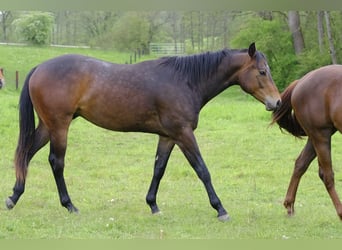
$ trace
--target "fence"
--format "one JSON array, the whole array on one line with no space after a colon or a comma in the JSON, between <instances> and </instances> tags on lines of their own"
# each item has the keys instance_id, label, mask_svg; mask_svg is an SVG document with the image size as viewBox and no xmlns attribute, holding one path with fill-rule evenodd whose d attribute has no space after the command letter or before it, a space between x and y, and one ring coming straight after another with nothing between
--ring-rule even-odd
<instances>
[{"instance_id":1,"label":"fence","mask_svg":"<svg viewBox=\"0 0 342 250\"><path fill-rule=\"evenodd\" d=\"M13 72L14 71L9 72L5 70L7 69L4 68L1 68L2 73L5 79L5 83L8 87L10 82L14 82L15 84L15 89L18 90L19 86L19 71L17 71L17 70ZM14 77L14 81L13 79Z\"/></svg>"},{"instance_id":2,"label":"fence","mask_svg":"<svg viewBox=\"0 0 342 250\"><path fill-rule=\"evenodd\" d=\"M160 55L181 55L185 54L185 47L184 43L150 43L149 48L151 54Z\"/></svg>"},{"instance_id":3,"label":"fence","mask_svg":"<svg viewBox=\"0 0 342 250\"><path fill-rule=\"evenodd\" d=\"M145 51L143 49L139 49L139 48L137 49L130 54L129 61L126 61L125 64L126 64L130 63L128 64L136 63L138 59L139 61L141 57L145 55Z\"/></svg>"}]
</instances>

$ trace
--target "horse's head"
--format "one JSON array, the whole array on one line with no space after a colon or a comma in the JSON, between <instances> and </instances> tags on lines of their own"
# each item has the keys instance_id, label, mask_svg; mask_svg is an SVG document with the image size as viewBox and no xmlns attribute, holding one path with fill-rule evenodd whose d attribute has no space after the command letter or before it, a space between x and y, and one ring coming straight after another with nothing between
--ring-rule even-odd
<instances>
[{"instance_id":1,"label":"horse's head","mask_svg":"<svg viewBox=\"0 0 342 250\"><path fill-rule=\"evenodd\" d=\"M0 89L4 86L5 82L5 80L3 74L3 70L4 69L0 68Z\"/></svg>"},{"instance_id":2,"label":"horse's head","mask_svg":"<svg viewBox=\"0 0 342 250\"><path fill-rule=\"evenodd\" d=\"M257 51L254 42L249 46L248 53L248 60L244 64L239 72L239 77L238 75L240 85L243 90L252 95L261 102L265 104L267 111L276 110L280 106L281 102L281 98L278 90L272 78L270 69L268 65L267 61L265 57L261 52Z\"/></svg>"}]
</instances>

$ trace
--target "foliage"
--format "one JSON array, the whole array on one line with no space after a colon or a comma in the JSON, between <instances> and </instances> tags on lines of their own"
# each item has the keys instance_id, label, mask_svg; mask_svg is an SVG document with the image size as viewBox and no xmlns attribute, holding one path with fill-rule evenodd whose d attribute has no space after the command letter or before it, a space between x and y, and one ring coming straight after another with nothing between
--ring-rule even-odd
<instances>
[{"instance_id":1,"label":"foliage","mask_svg":"<svg viewBox=\"0 0 342 250\"><path fill-rule=\"evenodd\" d=\"M22 16L14 21L14 25L16 26L18 33L20 33L24 41L26 41L35 45L44 45L49 44L50 40L49 40L52 27L54 19L52 14L47 12L33 12Z\"/></svg>"},{"instance_id":2,"label":"foliage","mask_svg":"<svg viewBox=\"0 0 342 250\"><path fill-rule=\"evenodd\" d=\"M240 48L247 48L251 42L256 42L257 49L266 55L270 66L273 78L279 89L283 89L292 81L297 78L296 72L296 68L298 64L296 56L295 56L291 40L291 35L285 22L278 20L265 20L257 16L258 17L251 17L241 24L240 30L232 40L231 43L233 47Z\"/></svg>"},{"instance_id":3,"label":"foliage","mask_svg":"<svg viewBox=\"0 0 342 250\"><path fill-rule=\"evenodd\" d=\"M11 24L14 18L13 12L11 11L4 11L0 10L0 23L2 34L0 32L0 36L2 41L7 42L9 38L8 37L9 34L7 34L11 32L10 31Z\"/></svg>"},{"instance_id":4,"label":"foliage","mask_svg":"<svg viewBox=\"0 0 342 250\"><path fill-rule=\"evenodd\" d=\"M112 30L112 35L113 39L114 47L119 50L130 51L138 49L136 48L144 49L148 49L148 25L147 20L142 18L141 16L134 12L129 12L121 18L114 26Z\"/></svg>"},{"instance_id":5,"label":"foliage","mask_svg":"<svg viewBox=\"0 0 342 250\"><path fill-rule=\"evenodd\" d=\"M301 54L298 57L298 65L296 69L296 74L299 78L310 71L317 68L322 67L322 66L331 64L331 59L328 53L321 53L316 49L312 49L314 50L306 50Z\"/></svg>"},{"instance_id":6,"label":"foliage","mask_svg":"<svg viewBox=\"0 0 342 250\"><path fill-rule=\"evenodd\" d=\"M113 36L112 32L113 28L113 24L123 15L119 12L101 11L85 11L80 13L79 17L81 25L87 32L88 37L85 37L85 43L93 47L98 48L113 48Z\"/></svg>"}]
</instances>

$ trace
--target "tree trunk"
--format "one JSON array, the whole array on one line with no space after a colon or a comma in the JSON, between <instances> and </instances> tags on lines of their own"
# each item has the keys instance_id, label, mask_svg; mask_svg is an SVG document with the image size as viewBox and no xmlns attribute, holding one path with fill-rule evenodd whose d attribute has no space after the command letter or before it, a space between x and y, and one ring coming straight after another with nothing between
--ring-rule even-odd
<instances>
[{"instance_id":1,"label":"tree trunk","mask_svg":"<svg viewBox=\"0 0 342 250\"><path fill-rule=\"evenodd\" d=\"M323 53L324 37L324 29L323 24L324 12L322 11L318 11L317 14L317 23L318 37L318 41L320 53Z\"/></svg>"},{"instance_id":2,"label":"tree trunk","mask_svg":"<svg viewBox=\"0 0 342 250\"><path fill-rule=\"evenodd\" d=\"M288 23L291 34L292 33L294 49L295 49L295 54L297 55L301 53L305 47L304 42L304 40L300 25L300 21L299 12L297 11L289 11L288 14Z\"/></svg>"},{"instance_id":3,"label":"tree trunk","mask_svg":"<svg viewBox=\"0 0 342 250\"><path fill-rule=\"evenodd\" d=\"M333 64L337 64L337 60L336 51L334 46L332 34L330 22L330 15L328 11L324 11L324 13L326 24L327 32L329 43L330 53L332 61Z\"/></svg>"},{"instance_id":4,"label":"tree trunk","mask_svg":"<svg viewBox=\"0 0 342 250\"><path fill-rule=\"evenodd\" d=\"M195 48L194 30L194 26L193 21L194 23L193 16L193 11L191 11L190 14L190 37L192 48L193 51Z\"/></svg>"},{"instance_id":5,"label":"tree trunk","mask_svg":"<svg viewBox=\"0 0 342 250\"><path fill-rule=\"evenodd\" d=\"M3 36L3 41L6 42L7 42L8 39L7 34L7 28L10 24L10 20L12 13L11 15L11 11L0 11L1 21Z\"/></svg>"},{"instance_id":6,"label":"tree trunk","mask_svg":"<svg viewBox=\"0 0 342 250\"><path fill-rule=\"evenodd\" d=\"M224 11L223 16L223 48L227 48L228 46L228 11Z\"/></svg>"}]
</instances>

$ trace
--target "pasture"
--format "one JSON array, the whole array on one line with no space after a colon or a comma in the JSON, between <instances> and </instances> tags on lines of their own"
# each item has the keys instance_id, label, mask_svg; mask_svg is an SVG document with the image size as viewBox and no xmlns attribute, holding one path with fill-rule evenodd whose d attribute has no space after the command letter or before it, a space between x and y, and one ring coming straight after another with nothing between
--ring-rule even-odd
<instances>
[{"instance_id":1,"label":"pasture","mask_svg":"<svg viewBox=\"0 0 342 250\"><path fill-rule=\"evenodd\" d=\"M157 140L157 135L138 133L122 133L105 130L95 126L80 118L76 119L70 127L66 158L65 177L71 198L80 211L78 215L69 213L60 205L56 187L48 161L48 146L39 151L31 162L25 192L14 209L10 211L5 210L4 201L11 193L14 182L13 158L18 136L18 103L19 91L14 90L12 76L6 74L18 70L22 71L21 86L27 71L38 63L54 56L71 52L84 54L123 64L127 55L112 55L107 51L66 49L58 48L33 48L0 46L1 57L0 66L4 67L7 87L0 91L0 169L1 173L0 192L0 219L0 239L228 239L331 239L342 238L342 227L329 197L317 173L317 162L314 161L300 183L296 203L296 215L289 219L282 204L293 168L294 162L305 142L280 132L277 126L268 127L271 115L264 107L252 97L243 93L237 86L228 89L205 106L201 113L198 128L195 133L201 151L212 177L212 181L221 200L231 217L230 221L223 223L217 220L216 213L210 206L204 187L177 146L171 155L165 175L161 182L157 198L162 214L152 216L145 202L145 196L151 180ZM333 161L337 191L342 195L342 136L336 133L332 143Z\"/></svg>"}]
</instances>

